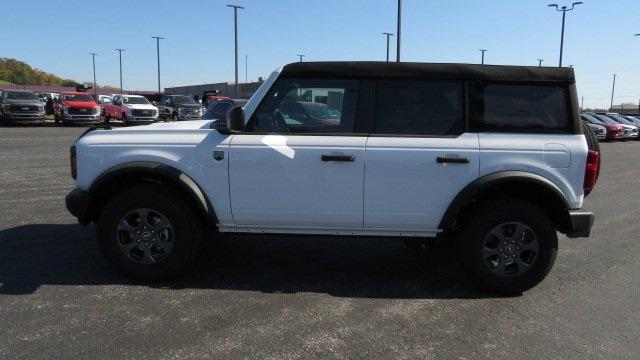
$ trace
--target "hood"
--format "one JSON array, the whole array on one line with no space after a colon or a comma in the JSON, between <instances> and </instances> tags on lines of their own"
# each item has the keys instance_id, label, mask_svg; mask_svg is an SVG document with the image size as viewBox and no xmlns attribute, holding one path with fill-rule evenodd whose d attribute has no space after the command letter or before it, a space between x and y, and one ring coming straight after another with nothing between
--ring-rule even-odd
<instances>
[{"instance_id":1,"label":"hood","mask_svg":"<svg viewBox=\"0 0 640 360\"><path fill-rule=\"evenodd\" d=\"M633 125L621 124L619 124L619 126L625 129L631 129L629 130L637 129L638 127Z\"/></svg>"},{"instance_id":2,"label":"hood","mask_svg":"<svg viewBox=\"0 0 640 360\"><path fill-rule=\"evenodd\" d=\"M151 104L126 104L122 106L129 108L129 109L144 110L158 110L157 107L156 107Z\"/></svg>"},{"instance_id":3,"label":"hood","mask_svg":"<svg viewBox=\"0 0 640 360\"><path fill-rule=\"evenodd\" d=\"M17 105L37 105L42 106L43 103L39 100L26 100L8 99L4 99L2 104Z\"/></svg>"},{"instance_id":4,"label":"hood","mask_svg":"<svg viewBox=\"0 0 640 360\"><path fill-rule=\"evenodd\" d=\"M71 101L63 101L61 105L66 106L73 108L92 108L98 106L95 102L89 102Z\"/></svg>"},{"instance_id":5,"label":"hood","mask_svg":"<svg viewBox=\"0 0 640 360\"><path fill-rule=\"evenodd\" d=\"M176 130L187 130L210 129L212 121L210 120L195 120L193 121L165 122L160 122L147 125L138 126L122 128L117 128L110 131L118 131L139 130L165 130L169 131Z\"/></svg>"}]
</instances>

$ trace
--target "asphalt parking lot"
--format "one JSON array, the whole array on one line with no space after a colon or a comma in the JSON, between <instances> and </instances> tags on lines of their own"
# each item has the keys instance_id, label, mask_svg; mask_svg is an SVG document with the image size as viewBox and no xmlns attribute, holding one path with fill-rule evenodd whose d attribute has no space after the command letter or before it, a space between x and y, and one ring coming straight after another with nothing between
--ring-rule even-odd
<instances>
[{"instance_id":1,"label":"asphalt parking lot","mask_svg":"<svg viewBox=\"0 0 640 360\"><path fill-rule=\"evenodd\" d=\"M0 128L0 358L50 359L55 358L262 358L285 359L310 358L531 358L576 358L639 359L640 355L640 256L638 209L640 186L640 143L603 143L604 164L598 187L585 203L598 217L590 239L560 239L560 252L554 269L541 285L518 297L500 297L475 290L457 268L452 251L443 248L423 255L407 248L401 241L387 239L230 237L207 249L186 277L152 284L133 282L109 269L98 252L93 227L81 227L64 208L64 196L73 186L68 167L68 147L83 128Z\"/></svg>"}]
</instances>

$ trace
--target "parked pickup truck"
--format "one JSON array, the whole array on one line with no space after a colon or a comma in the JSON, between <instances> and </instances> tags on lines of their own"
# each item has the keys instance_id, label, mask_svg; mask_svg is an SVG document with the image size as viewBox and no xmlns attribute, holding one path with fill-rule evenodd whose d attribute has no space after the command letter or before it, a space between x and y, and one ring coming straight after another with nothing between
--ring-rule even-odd
<instances>
[{"instance_id":1,"label":"parked pickup truck","mask_svg":"<svg viewBox=\"0 0 640 360\"><path fill-rule=\"evenodd\" d=\"M160 118L164 120L176 121L183 120L198 120L202 118L203 112L202 106L193 99L192 97L183 95L163 95L158 105L160 113Z\"/></svg>"},{"instance_id":2,"label":"parked pickup truck","mask_svg":"<svg viewBox=\"0 0 640 360\"><path fill-rule=\"evenodd\" d=\"M63 92L54 105L54 111L55 123L65 126L76 124L96 124L101 122L101 108L90 95L84 92Z\"/></svg>"},{"instance_id":3,"label":"parked pickup truck","mask_svg":"<svg viewBox=\"0 0 640 360\"><path fill-rule=\"evenodd\" d=\"M137 95L115 95L111 103L104 103L103 108L104 116L107 123L112 119L122 120L124 127L132 124L146 124L154 122L158 120L158 108L151 104L145 97Z\"/></svg>"},{"instance_id":4,"label":"parked pickup truck","mask_svg":"<svg viewBox=\"0 0 640 360\"><path fill-rule=\"evenodd\" d=\"M153 124L143 127L88 131L71 146L71 172L77 186L66 198L66 208L84 224L96 222L98 246L110 264L127 275L148 280L172 275L189 265L204 238L215 239L218 233L267 233L342 236L378 236L429 241L449 241L456 245L457 259L475 283L499 292L522 292L541 282L552 268L558 249L557 231L572 237L588 237L595 215L581 209L585 196L594 188L600 167L598 145L589 129L580 122L573 69L565 68L370 62L293 63L274 72L243 107L229 109L226 122L198 121Z\"/></svg>"},{"instance_id":5,"label":"parked pickup truck","mask_svg":"<svg viewBox=\"0 0 640 360\"><path fill-rule=\"evenodd\" d=\"M45 110L45 106L35 94L29 91L23 91L9 90L0 92L0 123L19 123L23 124L27 123L34 124L39 124L44 123Z\"/></svg>"}]
</instances>

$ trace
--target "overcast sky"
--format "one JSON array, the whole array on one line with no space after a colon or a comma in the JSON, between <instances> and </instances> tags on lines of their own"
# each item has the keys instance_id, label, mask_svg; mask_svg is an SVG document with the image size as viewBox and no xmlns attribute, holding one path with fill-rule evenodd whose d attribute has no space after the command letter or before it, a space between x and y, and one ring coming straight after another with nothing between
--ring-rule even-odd
<instances>
[{"instance_id":1,"label":"overcast sky","mask_svg":"<svg viewBox=\"0 0 640 360\"><path fill-rule=\"evenodd\" d=\"M92 80L89 51L97 51L97 82L102 85L118 85L118 58L114 48L123 48L124 87L128 89L151 90L156 88L156 62L155 41L149 37L158 34L167 38L161 42L162 78L163 87L233 80L233 10L224 5L233 1L213 0L121 0L100 1L84 0L7 0L2 3L2 19L0 23L0 57L16 58L42 70L80 81ZM485 62L493 64L537 65L537 58L543 58L545 65L558 66L561 14L545 6L551 1L529 0L404 0L402 60L424 62L480 62L480 48L488 49ZM382 32L396 32L396 0L235 0L245 8L239 12L240 81L244 81L244 55L248 53L248 76L250 81L269 74L274 69L297 59L297 54L306 54L306 60L385 60L385 41ZM640 0L584 0L584 4L567 14L564 63L574 65L577 75L579 95L585 97L585 106L609 106L612 76L618 74L615 103L626 102L637 103L640 99L640 38L632 35L640 32Z\"/></svg>"}]
</instances>

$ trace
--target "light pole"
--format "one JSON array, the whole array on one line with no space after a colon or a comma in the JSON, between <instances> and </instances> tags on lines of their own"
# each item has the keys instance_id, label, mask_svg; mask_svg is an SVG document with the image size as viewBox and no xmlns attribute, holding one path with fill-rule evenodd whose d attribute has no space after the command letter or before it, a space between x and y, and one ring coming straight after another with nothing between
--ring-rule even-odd
<instances>
[{"instance_id":1,"label":"light pole","mask_svg":"<svg viewBox=\"0 0 640 360\"><path fill-rule=\"evenodd\" d=\"M303 61L303 57L305 57L305 55L301 54L296 55L299 57L299 62L302 63Z\"/></svg>"},{"instance_id":2,"label":"light pole","mask_svg":"<svg viewBox=\"0 0 640 360\"><path fill-rule=\"evenodd\" d=\"M402 0L398 0L397 11L397 30L396 35L397 33L397 46L396 44L397 56L396 61L399 62L401 61L401 26L402 4Z\"/></svg>"},{"instance_id":3,"label":"light pole","mask_svg":"<svg viewBox=\"0 0 640 360\"><path fill-rule=\"evenodd\" d=\"M480 49L478 50L482 53L481 64L484 65L485 53L486 52L488 51L485 49Z\"/></svg>"},{"instance_id":4,"label":"light pole","mask_svg":"<svg viewBox=\"0 0 640 360\"><path fill-rule=\"evenodd\" d=\"M248 54L245 54L245 83L248 83Z\"/></svg>"},{"instance_id":5,"label":"light pole","mask_svg":"<svg viewBox=\"0 0 640 360\"><path fill-rule=\"evenodd\" d=\"M537 59L539 63L539 67L542 67L542 62L545 60L543 59Z\"/></svg>"},{"instance_id":6,"label":"light pole","mask_svg":"<svg viewBox=\"0 0 640 360\"><path fill-rule=\"evenodd\" d=\"M390 37L394 35L393 33L383 32L382 34L386 36L386 61L389 62L389 51Z\"/></svg>"},{"instance_id":7,"label":"light pole","mask_svg":"<svg viewBox=\"0 0 640 360\"><path fill-rule=\"evenodd\" d=\"M226 5L234 9L234 30L235 52L235 97L238 98L238 38L237 15L237 10L240 9L244 9L244 7L236 5Z\"/></svg>"},{"instance_id":8,"label":"light pole","mask_svg":"<svg viewBox=\"0 0 640 360\"><path fill-rule=\"evenodd\" d=\"M610 111L612 111L614 97L615 91L615 87L617 74L614 74L613 76L613 80L612 91L610 107Z\"/></svg>"},{"instance_id":9,"label":"light pole","mask_svg":"<svg viewBox=\"0 0 640 360\"><path fill-rule=\"evenodd\" d=\"M122 52L127 50L119 48L118 48L116 49L115 50L119 52L119 59L120 77L120 94L124 93L123 92L122 73Z\"/></svg>"},{"instance_id":10,"label":"light pole","mask_svg":"<svg viewBox=\"0 0 640 360\"><path fill-rule=\"evenodd\" d=\"M150 38L156 39L157 51L157 70L158 88L158 92L160 95L161 91L161 87L160 68L160 60L159 43L161 39L165 39L163 37L157 36L153 36Z\"/></svg>"},{"instance_id":11,"label":"light pole","mask_svg":"<svg viewBox=\"0 0 640 360\"><path fill-rule=\"evenodd\" d=\"M562 67L563 53L564 38L565 24L566 12L574 10L575 6L579 5L584 3L580 1L572 3L571 7L569 8L566 6L559 7L559 5L557 4L551 4L547 5L550 7L554 7L557 11L562 12L562 20L561 41L560 48L559 67Z\"/></svg>"},{"instance_id":12,"label":"light pole","mask_svg":"<svg viewBox=\"0 0 640 360\"><path fill-rule=\"evenodd\" d=\"M95 61L95 56L99 54L90 52L89 54L92 55L93 74L93 81L94 95L97 94L96 80Z\"/></svg>"}]
</instances>

